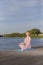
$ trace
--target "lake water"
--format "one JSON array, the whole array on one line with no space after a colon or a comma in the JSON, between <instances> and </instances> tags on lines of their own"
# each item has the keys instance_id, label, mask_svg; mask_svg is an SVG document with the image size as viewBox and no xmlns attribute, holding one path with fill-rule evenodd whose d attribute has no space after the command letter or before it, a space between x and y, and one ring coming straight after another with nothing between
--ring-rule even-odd
<instances>
[{"instance_id":1,"label":"lake water","mask_svg":"<svg viewBox=\"0 0 43 65\"><path fill-rule=\"evenodd\" d=\"M0 50L12 50L20 48L18 46L18 44L24 40L23 38L0 38ZM39 39L31 39L31 45L34 46L43 46L43 38Z\"/></svg>"}]
</instances>

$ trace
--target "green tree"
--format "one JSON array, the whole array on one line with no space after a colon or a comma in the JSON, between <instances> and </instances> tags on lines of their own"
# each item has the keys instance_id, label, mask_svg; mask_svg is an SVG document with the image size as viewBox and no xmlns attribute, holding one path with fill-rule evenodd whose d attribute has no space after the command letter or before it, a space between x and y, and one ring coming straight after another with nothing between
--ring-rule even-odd
<instances>
[{"instance_id":1,"label":"green tree","mask_svg":"<svg viewBox=\"0 0 43 65\"><path fill-rule=\"evenodd\" d=\"M37 34L37 37L39 33L40 34L41 33L39 29L31 29L33 30L29 30L30 34L34 36L36 36Z\"/></svg>"}]
</instances>

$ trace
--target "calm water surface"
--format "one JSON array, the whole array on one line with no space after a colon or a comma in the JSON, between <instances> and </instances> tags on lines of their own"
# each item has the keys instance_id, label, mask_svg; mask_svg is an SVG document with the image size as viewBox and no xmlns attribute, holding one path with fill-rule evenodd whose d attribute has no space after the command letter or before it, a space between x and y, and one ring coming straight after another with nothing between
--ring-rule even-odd
<instances>
[{"instance_id":1,"label":"calm water surface","mask_svg":"<svg viewBox=\"0 0 43 65\"><path fill-rule=\"evenodd\" d=\"M18 46L18 44L24 40L23 38L0 38L0 50L12 50L20 48ZM34 46L43 46L43 38L39 39L31 39L31 45Z\"/></svg>"}]
</instances>

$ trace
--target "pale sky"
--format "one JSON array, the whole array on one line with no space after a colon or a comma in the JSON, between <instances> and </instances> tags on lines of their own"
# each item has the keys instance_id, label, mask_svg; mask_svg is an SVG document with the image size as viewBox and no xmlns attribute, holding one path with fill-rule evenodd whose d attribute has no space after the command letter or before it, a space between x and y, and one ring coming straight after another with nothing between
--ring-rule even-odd
<instances>
[{"instance_id":1,"label":"pale sky","mask_svg":"<svg viewBox=\"0 0 43 65\"><path fill-rule=\"evenodd\" d=\"M43 0L0 0L0 34L3 34L17 32L24 32L31 29L36 28L41 29L39 30L43 31Z\"/></svg>"}]
</instances>

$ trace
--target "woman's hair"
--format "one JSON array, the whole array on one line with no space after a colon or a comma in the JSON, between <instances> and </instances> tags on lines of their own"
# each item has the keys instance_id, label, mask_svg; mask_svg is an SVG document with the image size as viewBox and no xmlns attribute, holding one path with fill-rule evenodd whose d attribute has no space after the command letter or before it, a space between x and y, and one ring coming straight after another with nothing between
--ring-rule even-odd
<instances>
[{"instance_id":1,"label":"woman's hair","mask_svg":"<svg viewBox=\"0 0 43 65\"><path fill-rule=\"evenodd\" d=\"M26 31L26 34L27 32L30 37L30 32Z\"/></svg>"}]
</instances>

